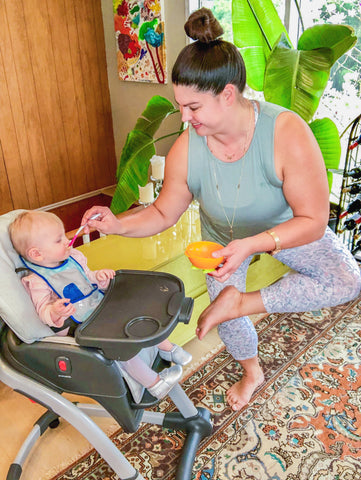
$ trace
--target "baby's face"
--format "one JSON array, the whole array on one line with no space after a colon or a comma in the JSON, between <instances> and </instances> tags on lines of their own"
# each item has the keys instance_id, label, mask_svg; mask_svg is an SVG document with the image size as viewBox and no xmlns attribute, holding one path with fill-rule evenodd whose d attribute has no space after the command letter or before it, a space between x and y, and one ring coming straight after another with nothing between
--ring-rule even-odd
<instances>
[{"instance_id":1,"label":"baby's face","mask_svg":"<svg viewBox=\"0 0 361 480\"><path fill-rule=\"evenodd\" d=\"M45 226L43 226L39 231L39 238L38 247L41 253L42 257L41 265L49 267L56 267L69 257L70 253L69 240L66 236L63 225L56 222L50 222Z\"/></svg>"}]
</instances>

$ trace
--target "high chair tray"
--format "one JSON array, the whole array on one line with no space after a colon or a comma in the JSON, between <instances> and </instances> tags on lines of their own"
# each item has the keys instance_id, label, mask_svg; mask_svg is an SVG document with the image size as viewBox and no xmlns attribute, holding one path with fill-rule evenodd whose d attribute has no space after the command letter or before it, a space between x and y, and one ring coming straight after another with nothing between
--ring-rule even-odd
<instances>
[{"instance_id":1,"label":"high chair tray","mask_svg":"<svg viewBox=\"0 0 361 480\"><path fill-rule=\"evenodd\" d=\"M179 278L167 273L132 270L118 270L108 289L102 302L89 318L76 329L75 338L80 345L102 349L107 358L121 360L126 360L137 354L141 349L158 343L167 338L179 321L188 323L193 305L193 299L185 298L183 282Z\"/></svg>"}]
</instances>

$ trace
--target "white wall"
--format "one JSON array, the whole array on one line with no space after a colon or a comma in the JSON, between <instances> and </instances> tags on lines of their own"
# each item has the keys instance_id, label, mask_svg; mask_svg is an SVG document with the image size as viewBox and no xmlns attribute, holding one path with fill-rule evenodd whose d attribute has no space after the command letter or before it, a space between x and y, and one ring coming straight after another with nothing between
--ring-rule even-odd
<instances>
[{"instance_id":1,"label":"white wall","mask_svg":"<svg viewBox=\"0 0 361 480\"><path fill-rule=\"evenodd\" d=\"M116 154L118 162L128 133L134 126L137 119L141 114L150 98L155 95L161 95L174 103L173 89L170 80L172 66L179 52L186 44L186 36L183 28L186 16L185 9L185 0L164 0L165 14L165 41L167 56L167 65L168 81L167 85L123 81L119 79L117 69L116 43L114 30L113 5L110 0L101 0L104 26L106 50L108 77L112 110ZM157 133L157 137L169 132L179 129L181 120L179 115L173 115L166 120ZM156 144L156 150L158 155L166 155L176 136Z\"/></svg>"}]
</instances>

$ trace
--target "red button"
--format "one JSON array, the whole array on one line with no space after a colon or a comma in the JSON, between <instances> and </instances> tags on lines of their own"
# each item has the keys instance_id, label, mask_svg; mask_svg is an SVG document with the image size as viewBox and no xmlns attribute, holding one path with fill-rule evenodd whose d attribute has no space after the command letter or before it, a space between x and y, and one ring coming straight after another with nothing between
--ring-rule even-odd
<instances>
[{"instance_id":1,"label":"red button","mask_svg":"<svg viewBox=\"0 0 361 480\"><path fill-rule=\"evenodd\" d=\"M60 370L65 372L67 369L67 365L65 361L64 360L60 360L59 362L58 360L58 366Z\"/></svg>"}]
</instances>

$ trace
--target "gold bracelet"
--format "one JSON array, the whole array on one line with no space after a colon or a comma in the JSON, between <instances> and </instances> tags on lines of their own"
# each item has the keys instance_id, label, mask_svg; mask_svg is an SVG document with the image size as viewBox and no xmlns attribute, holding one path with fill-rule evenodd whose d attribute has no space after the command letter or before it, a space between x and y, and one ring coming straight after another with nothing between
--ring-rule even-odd
<instances>
[{"instance_id":1,"label":"gold bracelet","mask_svg":"<svg viewBox=\"0 0 361 480\"><path fill-rule=\"evenodd\" d=\"M268 230L265 232L268 233L273 239L275 243L275 248L274 250L269 252L270 255L273 256L278 253L282 250L280 240L278 236L274 231Z\"/></svg>"}]
</instances>

